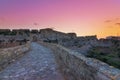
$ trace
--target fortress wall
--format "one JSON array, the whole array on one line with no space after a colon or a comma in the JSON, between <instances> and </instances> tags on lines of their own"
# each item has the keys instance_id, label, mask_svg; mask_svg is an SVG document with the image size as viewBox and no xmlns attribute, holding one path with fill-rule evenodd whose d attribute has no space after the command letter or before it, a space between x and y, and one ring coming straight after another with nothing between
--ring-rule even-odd
<instances>
[{"instance_id":1,"label":"fortress wall","mask_svg":"<svg viewBox=\"0 0 120 80\"><path fill-rule=\"evenodd\" d=\"M108 65L108 64L102 62L98 60L92 58L88 58L77 52L74 52L70 50L65 48L62 46L54 44L44 43L40 42L40 44L41 44L52 49L54 53L56 60L63 74L64 75L65 75L66 80L120 80L120 70Z\"/></svg>"},{"instance_id":2,"label":"fortress wall","mask_svg":"<svg viewBox=\"0 0 120 80\"><path fill-rule=\"evenodd\" d=\"M47 28L45 29L41 29L40 31L41 39L45 40L43 39L47 40L45 39L50 40L59 40L57 41L64 39L72 39L76 38L76 33L65 33L53 30L54 29Z\"/></svg>"},{"instance_id":3,"label":"fortress wall","mask_svg":"<svg viewBox=\"0 0 120 80\"><path fill-rule=\"evenodd\" d=\"M30 50L30 43L29 42L24 45L14 47L8 48L0 49L0 70L1 70L11 63L12 62L13 62L21 56L25 54L23 53L25 53Z\"/></svg>"}]
</instances>

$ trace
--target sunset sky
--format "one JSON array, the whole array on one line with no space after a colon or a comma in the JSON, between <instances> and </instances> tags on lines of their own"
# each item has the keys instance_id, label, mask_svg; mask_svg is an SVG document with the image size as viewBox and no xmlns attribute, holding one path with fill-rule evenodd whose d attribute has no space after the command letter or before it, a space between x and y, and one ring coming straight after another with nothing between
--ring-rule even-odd
<instances>
[{"instance_id":1,"label":"sunset sky","mask_svg":"<svg viewBox=\"0 0 120 80\"><path fill-rule=\"evenodd\" d=\"M119 35L120 37L120 0L0 0L0 28L3 29L7 28L11 29L15 28L19 29L20 28L26 28L35 29L48 28L46 27L52 28L59 31L66 32L76 32L78 36L93 35L97 35L99 38L107 36L115 36Z\"/></svg>"}]
</instances>

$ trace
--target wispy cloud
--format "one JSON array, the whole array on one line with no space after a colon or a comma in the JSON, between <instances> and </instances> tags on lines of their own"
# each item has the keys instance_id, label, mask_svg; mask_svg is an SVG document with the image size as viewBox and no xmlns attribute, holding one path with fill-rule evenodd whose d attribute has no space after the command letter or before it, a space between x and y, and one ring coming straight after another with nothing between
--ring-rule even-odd
<instances>
[{"instance_id":1,"label":"wispy cloud","mask_svg":"<svg viewBox=\"0 0 120 80\"><path fill-rule=\"evenodd\" d=\"M111 20L107 20L103 22L108 23L112 22L112 20Z\"/></svg>"},{"instance_id":2,"label":"wispy cloud","mask_svg":"<svg viewBox=\"0 0 120 80\"><path fill-rule=\"evenodd\" d=\"M113 23L120 22L120 18L112 18L114 19L110 19L103 21L106 23Z\"/></svg>"},{"instance_id":3,"label":"wispy cloud","mask_svg":"<svg viewBox=\"0 0 120 80\"><path fill-rule=\"evenodd\" d=\"M120 18L112 18L114 19L109 19L105 21L104 21L106 28L116 28L120 27Z\"/></svg>"},{"instance_id":4,"label":"wispy cloud","mask_svg":"<svg viewBox=\"0 0 120 80\"><path fill-rule=\"evenodd\" d=\"M115 23L115 25L120 26L120 23Z\"/></svg>"}]
</instances>

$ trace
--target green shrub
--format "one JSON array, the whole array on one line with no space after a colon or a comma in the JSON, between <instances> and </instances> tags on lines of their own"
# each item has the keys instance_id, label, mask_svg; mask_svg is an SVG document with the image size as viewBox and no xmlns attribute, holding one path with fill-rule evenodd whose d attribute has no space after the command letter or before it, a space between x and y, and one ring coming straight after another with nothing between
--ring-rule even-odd
<instances>
[{"instance_id":1,"label":"green shrub","mask_svg":"<svg viewBox=\"0 0 120 80\"><path fill-rule=\"evenodd\" d=\"M100 49L96 47L96 49L94 46L94 48L90 50L87 56L88 57L95 58L100 60L104 62L109 64L110 65L120 69L120 48L112 48L114 49L110 52L112 53L104 53L100 51L102 50L98 50ZM112 49L111 47L110 50ZM102 49L102 48L101 47L101 49Z\"/></svg>"},{"instance_id":2,"label":"green shrub","mask_svg":"<svg viewBox=\"0 0 120 80\"><path fill-rule=\"evenodd\" d=\"M111 60L110 58L107 62L108 64L120 69L120 61L117 60L113 58Z\"/></svg>"}]
</instances>

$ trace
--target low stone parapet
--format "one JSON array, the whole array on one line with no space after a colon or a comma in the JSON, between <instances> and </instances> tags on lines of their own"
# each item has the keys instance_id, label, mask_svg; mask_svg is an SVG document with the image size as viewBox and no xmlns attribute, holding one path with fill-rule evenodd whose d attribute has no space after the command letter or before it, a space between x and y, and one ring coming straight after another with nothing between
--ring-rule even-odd
<instances>
[{"instance_id":1,"label":"low stone parapet","mask_svg":"<svg viewBox=\"0 0 120 80\"><path fill-rule=\"evenodd\" d=\"M13 62L21 56L25 54L26 52L30 50L30 42L27 43L23 45L9 48L0 49L0 70L4 69L4 68L12 62Z\"/></svg>"},{"instance_id":2,"label":"low stone parapet","mask_svg":"<svg viewBox=\"0 0 120 80\"><path fill-rule=\"evenodd\" d=\"M62 72L66 79L67 80L120 80L120 70L111 66L110 66L107 64L96 59L90 58L88 58L81 54L77 52L73 52L73 51L66 48L62 46L55 44L51 44L47 43L39 42L41 44L52 49L54 53L55 57L60 69L61 69Z\"/></svg>"}]
</instances>

